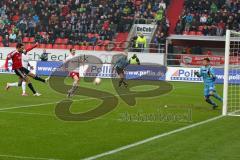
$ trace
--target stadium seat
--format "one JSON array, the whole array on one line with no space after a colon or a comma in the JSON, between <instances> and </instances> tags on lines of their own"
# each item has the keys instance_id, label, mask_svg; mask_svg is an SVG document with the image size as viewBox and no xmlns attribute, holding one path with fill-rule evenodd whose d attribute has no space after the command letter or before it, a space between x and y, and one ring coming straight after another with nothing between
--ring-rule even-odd
<instances>
[{"instance_id":1,"label":"stadium seat","mask_svg":"<svg viewBox=\"0 0 240 160\"><path fill-rule=\"evenodd\" d=\"M2 42L2 38L3 39L1 35L0 37L0 42Z\"/></svg>"},{"instance_id":2,"label":"stadium seat","mask_svg":"<svg viewBox=\"0 0 240 160\"><path fill-rule=\"evenodd\" d=\"M105 45L107 45L111 42L109 40L105 40L103 43Z\"/></svg>"},{"instance_id":3,"label":"stadium seat","mask_svg":"<svg viewBox=\"0 0 240 160\"><path fill-rule=\"evenodd\" d=\"M202 36L203 35L201 31L199 31L195 33L197 34L195 35Z\"/></svg>"},{"instance_id":4,"label":"stadium seat","mask_svg":"<svg viewBox=\"0 0 240 160\"><path fill-rule=\"evenodd\" d=\"M94 35L95 34L89 33L87 34L88 38L92 38Z\"/></svg>"},{"instance_id":5,"label":"stadium seat","mask_svg":"<svg viewBox=\"0 0 240 160\"><path fill-rule=\"evenodd\" d=\"M46 34L46 32L40 32L39 34L42 36Z\"/></svg>"},{"instance_id":6,"label":"stadium seat","mask_svg":"<svg viewBox=\"0 0 240 160\"><path fill-rule=\"evenodd\" d=\"M99 51L103 51L104 50L103 46L102 46L96 45L98 46L95 46L94 50Z\"/></svg>"},{"instance_id":7,"label":"stadium seat","mask_svg":"<svg viewBox=\"0 0 240 160\"><path fill-rule=\"evenodd\" d=\"M0 47L4 47L3 43L1 41L0 43Z\"/></svg>"},{"instance_id":8,"label":"stadium seat","mask_svg":"<svg viewBox=\"0 0 240 160\"><path fill-rule=\"evenodd\" d=\"M66 49L68 47L64 44L60 44L59 47L59 49Z\"/></svg>"},{"instance_id":9,"label":"stadium seat","mask_svg":"<svg viewBox=\"0 0 240 160\"><path fill-rule=\"evenodd\" d=\"M9 43L9 47L16 47L16 44L18 43Z\"/></svg>"},{"instance_id":10,"label":"stadium seat","mask_svg":"<svg viewBox=\"0 0 240 160\"><path fill-rule=\"evenodd\" d=\"M88 50L94 50L94 46L89 46L85 49Z\"/></svg>"},{"instance_id":11,"label":"stadium seat","mask_svg":"<svg viewBox=\"0 0 240 160\"><path fill-rule=\"evenodd\" d=\"M191 31L190 30L189 35L196 35L196 32L195 31Z\"/></svg>"},{"instance_id":12,"label":"stadium seat","mask_svg":"<svg viewBox=\"0 0 240 160\"><path fill-rule=\"evenodd\" d=\"M54 44L53 47L53 49L59 49L60 44L59 46L59 44Z\"/></svg>"},{"instance_id":13,"label":"stadium seat","mask_svg":"<svg viewBox=\"0 0 240 160\"><path fill-rule=\"evenodd\" d=\"M23 43L28 43L29 41L29 37L24 37L23 39Z\"/></svg>"},{"instance_id":14,"label":"stadium seat","mask_svg":"<svg viewBox=\"0 0 240 160\"><path fill-rule=\"evenodd\" d=\"M68 42L68 38L64 38L62 42L64 43L62 44L67 44Z\"/></svg>"},{"instance_id":15,"label":"stadium seat","mask_svg":"<svg viewBox=\"0 0 240 160\"><path fill-rule=\"evenodd\" d=\"M79 45L75 45L72 47L76 50L79 50L80 49Z\"/></svg>"},{"instance_id":16,"label":"stadium seat","mask_svg":"<svg viewBox=\"0 0 240 160\"><path fill-rule=\"evenodd\" d=\"M69 49L73 48L73 45L67 45L67 49Z\"/></svg>"},{"instance_id":17,"label":"stadium seat","mask_svg":"<svg viewBox=\"0 0 240 160\"><path fill-rule=\"evenodd\" d=\"M87 50L87 46L82 45L84 46L79 46L79 49L82 50Z\"/></svg>"},{"instance_id":18,"label":"stadium seat","mask_svg":"<svg viewBox=\"0 0 240 160\"><path fill-rule=\"evenodd\" d=\"M46 48L46 44L39 44L38 48Z\"/></svg>"},{"instance_id":19,"label":"stadium seat","mask_svg":"<svg viewBox=\"0 0 240 160\"><path fill-rule=\"evenodd\" d=\"M53 45L51 44L46 44L46 48L48 49L52 49L53 47Z\"/></svg>"},{"instance_id":20,"label":"stadium seat","mask_svg":"<svg viewBox=\"0 0 240 160\"><path fill-rule=\"evenodd\" d=\"M95 37L99 39L100 35L99 37L99 33L98 35L96 32Z\"/></svg>"},{"instance_id":21,"label":"stadium seat","mask_svg":"<svg viewBox=\"0 0 240 160\"><path fill-rule=\"evenodd\" d=\"M62 43L62 39L61 38L57 38L55 42L57 44L61 44Z\"/></svg>"},{"instance_id":22,"label":"stadium seat","mask_svg":"<svg viewBox=\"0 0 240 160\"><path fill-rule=\"evenodd\" d=\"M35 38L33 37L29 37L29 41L30 43L34 43L35 42Z\"/></svg>"},{"instance_id":23,"label":"stadium seat","mask_svg":"<svg viewBox=\"0 0 240 160\"><path fill-rule=\"evenodd\" d=\"M186 31L185 32L184 30L183 35L188 35L190 33Z\"/></svg>"}]
</instances>

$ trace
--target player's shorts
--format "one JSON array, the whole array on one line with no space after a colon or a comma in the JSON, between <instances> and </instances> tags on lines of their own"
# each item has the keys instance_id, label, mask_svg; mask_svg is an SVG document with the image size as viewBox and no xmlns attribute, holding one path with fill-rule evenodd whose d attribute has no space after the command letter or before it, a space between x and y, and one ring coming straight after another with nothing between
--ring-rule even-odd
<instances>
[{"instance_id":1,"label":"player's shorts","mask_svg":"<svg viewBox=\"0 0 240 160\"><path fill-rule=\"evenodd\" d=\"M216 92L215 88L215 84L213 83L205 83L204 86L204 96L209 96L210 94L210 92Z\"/></svg>"},{"instance_id":2,"label":"player's shorts","mask_svg":"<svg viewBox=\"0 0 240 160\"><path fill-rule=\"evenodd\" d=\"M80 77L78 72L77 72L70 72L69 75L71 78L74 78L76 75L79 79Z\"/></svg>"},{"instance_id":3,"label":"player's shorts","mask_svg":"<svg viewBox=\"0 0 240 160\"><path fill-rule=\"evenodd\" d=\"M124 69L117 67L116 66L116 71L118 75L120 74L124 74Z\"/></svg>"},{"instance_id":4,"label":"player's shorts","mask_svg":"<svg viewBox=\"0 0 240 160\"><path fill-rule=\"evenodd\" d=\"M15 69L14 71L16 74L17 75L21 78L23 79L27 78L25 77L31 72L29 70L23 67L22 67L18 69Z\"/></svg>"}]
</instances>

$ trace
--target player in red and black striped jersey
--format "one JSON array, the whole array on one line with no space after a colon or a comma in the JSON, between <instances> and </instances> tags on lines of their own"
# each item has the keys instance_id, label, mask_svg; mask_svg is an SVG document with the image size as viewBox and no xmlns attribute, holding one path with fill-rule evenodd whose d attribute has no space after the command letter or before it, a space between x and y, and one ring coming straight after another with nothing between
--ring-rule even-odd
<instances>
[{"instance_id":1,"label":"player in red and black striped jersey","mask_svg":"<svg viewBox=\"0 0 240 160\"><path fill-rule=\"evenodd\" d=\"M17 76L18 75L20 80L24 80L28 85L28 86L32 92L33 92L34 96L39 96L42 94L37 93L34 88L29 78L30 77L34 78L36 80L40 81L44 83L46 83L48 79L43 79L30 72L28 69L22 66L22 54L25 53L25 54L35 48L39 44L35 44L33 47L25 49L23 44L22 43L18 43L16 47L16 50L8 54L5 64L5 68L7 71L8 67L8 62L11 58L12 62L12 71L13 69Z\"/></svg>"}]
</instances>

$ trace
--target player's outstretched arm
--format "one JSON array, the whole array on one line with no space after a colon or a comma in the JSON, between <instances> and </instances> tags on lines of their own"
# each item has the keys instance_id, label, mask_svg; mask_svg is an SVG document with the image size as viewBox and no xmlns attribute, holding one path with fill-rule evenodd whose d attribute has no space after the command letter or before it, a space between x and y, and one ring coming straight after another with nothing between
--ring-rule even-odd
<instances>
[{"instance_id":1,"label":"player's outstretched arm","mask_svg":"<svg viewBox=\"0 0 240 160\"><path fill-rule=\"evenodd\" d=\"M38 46L38 43L35 44L35 45L26 49L25 51L28 52L32 50Z\"/></svg>"}]
</instances>

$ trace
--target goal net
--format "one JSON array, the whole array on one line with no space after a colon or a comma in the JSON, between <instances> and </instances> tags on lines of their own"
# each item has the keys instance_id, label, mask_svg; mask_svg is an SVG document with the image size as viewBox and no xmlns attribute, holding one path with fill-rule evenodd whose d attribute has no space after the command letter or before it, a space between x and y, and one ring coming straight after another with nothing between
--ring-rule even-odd
<instances>
[{"instance_id":1,"label":"goal net","mask_svg":"<svg viewBox=\"0 0 240 160\"><path fill-rule=\"evenodd\" d=\"M224 92L223 111L223 115L225 115L240 116L240 32L233 31L227 30L226 34L225 55L224 77Z\"/></svg>"}]
</instances>

